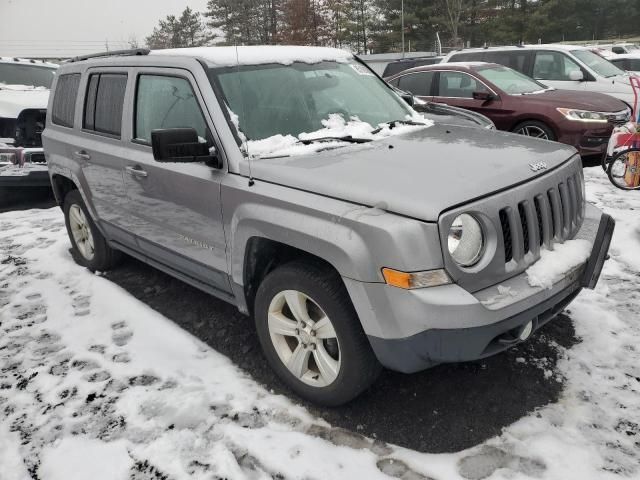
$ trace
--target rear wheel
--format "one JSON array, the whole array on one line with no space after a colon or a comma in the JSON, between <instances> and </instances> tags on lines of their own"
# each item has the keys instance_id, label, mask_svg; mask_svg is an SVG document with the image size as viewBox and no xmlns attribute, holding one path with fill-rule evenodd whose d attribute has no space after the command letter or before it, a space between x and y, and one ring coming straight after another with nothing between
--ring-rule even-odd
<instances>
[{"instance_id":1,"label":"rear wheel","mask_svg":"<svg viewBox=\"0 0 640 480\"><path fill-rule=\"evenodd\" d=\"M343 404L354 398L373 383L382 369L371 349L349 297L338 275L329 269L309 263L296 262L281 266L269 273L260 286L256 295L255 318L257 331L265 356L276 373L298 395L315 403L331 406Z\"/></svg>"},{"instance_id":2,"label":"rear wheel","mask_svg":"<svg viewBox=\"0 0 640 480\"><path fill-rule=\"evenodd\" d=\"M553 131L549 126L542 122L531 120L520 123L511 132L531 137L554 141L557 139Z\"/></svg>"},{"instance_id":3,"label":"rear wheel","mask_svg":"<svg viewBox=\"0 0 640 480\"><path fill-rule=\"evenodd\" d=\"M65 196L63 206L66 227L72 246L74 261L92 271L102 271L110 269L119 261L121 254L109 246L106 240L96 226L91 217L78 190L72 190Z\"/></svg>"}]
</instances>

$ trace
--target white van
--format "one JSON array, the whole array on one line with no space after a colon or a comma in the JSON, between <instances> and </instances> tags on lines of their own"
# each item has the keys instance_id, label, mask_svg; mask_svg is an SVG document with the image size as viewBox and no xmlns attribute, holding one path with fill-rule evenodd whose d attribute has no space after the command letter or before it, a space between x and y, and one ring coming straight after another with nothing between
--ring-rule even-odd
<instances>
[{"instance_id":1,"label":"white van","mask_svg":"<svg viewBox=\"0 0 640 480\"><path fill-rule=\"evenodd\" d=\"M607 60L592 52L589 48L569 45L552 45L532 45L471 49L449 53L443 62L457 62L480 61L502 64L519 71L551 87L562 89L609 94L624 101L631 107L634 102L634 95L630 83L628 74Z\"/></svg>"}]
</instances>

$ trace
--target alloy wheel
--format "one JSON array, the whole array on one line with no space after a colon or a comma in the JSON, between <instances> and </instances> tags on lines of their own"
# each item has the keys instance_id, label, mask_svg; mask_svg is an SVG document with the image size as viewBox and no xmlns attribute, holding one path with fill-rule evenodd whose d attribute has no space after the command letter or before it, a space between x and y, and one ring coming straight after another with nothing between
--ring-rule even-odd
<instances>
[{"instance_id":1,"label":"alloy wheel","mask_svg":"<svg viewBox=\"0 0 640 480\"><path fill-rule=\"evenodd\" d=\"M541 128L537 126L533 125L525 126L518 129L515 133L536 138L544 139L548 140L549 138L548 134Z\"/></svg>"},{"instance_id":2,"label":"alloy wheel","mask_svg":"<svg viewBox=\"0 0 640 480\"><path fill-rule=\"evenodd\" d=\"M69 219L70 227L73 237L75 243L79 252L86 260L91 261L93 258L95 253L93 236L85 213L79 205L73 204L69 209Z\"/></svg>"},{"instance_id":3,"label":"alloy wheel","mask_svg":"<svg viewBox=\"0 0 640 480\"><path fill-rule=\"evenodd\" d=\"M290 372L298 379L308 385L316 387L325 387L331 384L337 377L340 371L341 362L340 347L334 327L330 319L316 302L306 294L296 290L284 290L275 295L271 301L268 312L268 331L277 355Z\"/></svg>"}]
</instances>

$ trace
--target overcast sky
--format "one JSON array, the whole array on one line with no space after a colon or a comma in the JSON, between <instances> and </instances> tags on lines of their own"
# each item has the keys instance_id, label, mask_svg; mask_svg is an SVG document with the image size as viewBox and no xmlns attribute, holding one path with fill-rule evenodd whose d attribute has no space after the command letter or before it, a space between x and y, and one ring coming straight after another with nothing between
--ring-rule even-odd
<instances>
[{"instance_id":1,"label":"overcast sky","mask_svg":"<svg viewBox=\"0 0 640 480\"><path fill-rule=\"evenodd\" d=\"M127 48L127 40L134 35L142 46L145 37L149 35L160 19L170 14L179 14L189 5L193 10L203 12L208 0L0 0L0 56L68 56L105 50L105 44L108 40L110 49Z\"/></svg>"}]
</instances>

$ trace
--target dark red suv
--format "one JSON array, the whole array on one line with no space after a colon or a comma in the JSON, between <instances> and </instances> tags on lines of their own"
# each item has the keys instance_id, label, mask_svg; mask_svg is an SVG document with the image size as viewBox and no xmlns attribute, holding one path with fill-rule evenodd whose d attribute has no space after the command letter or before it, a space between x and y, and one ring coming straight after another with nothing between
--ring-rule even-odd
<instances>
[{"instance_id":1,"label":"dark red suv","mask_svg":"<svg viewBox=\"0 0 640 480\"><path fill-rule=\"evenodd\" d=\"M632 112L624 102L608 95L590 92L581 92L549 88L514 70L496 63L448 63L414 68L385 79L391 84L424 100L444 103L482 113L493 121L498 129L565 143L576 147L584 159L600 158L604 153L614 125L628 122Z\"/></svg>"}]
</instances>

